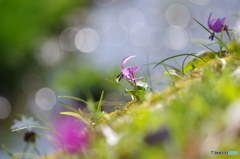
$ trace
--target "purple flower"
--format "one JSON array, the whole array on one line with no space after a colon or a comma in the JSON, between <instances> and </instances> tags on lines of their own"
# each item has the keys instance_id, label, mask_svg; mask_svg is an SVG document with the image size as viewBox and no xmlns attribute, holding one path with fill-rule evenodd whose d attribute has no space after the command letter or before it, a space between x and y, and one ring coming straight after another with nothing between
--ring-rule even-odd
<instances>
[{"instance_id":1,"label":"purple flower","mask_svg":"<svg viewBox=\"0 0 240 159\"><path fill-rule=\"evenodd\" d=\"M130 67L124 68L125 63L130 59L133 57L137 57L135 55L133 56L128 56L123 59L121 63L121 72L117 77L117 81L120 81L124 76L127 80L132 81L135 83L136 80L138 79L142 79L143 77L143 76L136 78L134 77L134 73L136 73L139 69L139 67L138 66L134 67Z\"/></svg>"},{"instance_id":2,"label":"purple flower","mask_svg":"<svg viewBox=\"0 0 240 159\"><path fill-rule=\"evenodd\" d=\"M85 123L74 117L70 116L62 116L62 114L59 118L58 116L54 124L55 130L57 133L61 135L62 136L56 135L55 134L55 138L56 140L58 145L65 151L72 154L78 152L84 148L87 148L89 144L89 131Z\"/></svg>"},{"instance_id":3,"label":"purple flower","mask_svg":"<svg viewBox=\"0 0 240 159\"><path fill-rule=\"evenodd\" d=\"M227 17L215 19L211 19L212 13L210 13L208 20L208 26L212 31L213 29L213 32L211 36L210 35L209 39L213 40L215 32L218 33L222 31L223 30L227 30L228 28L228 26L226 25L224 25L226 18Z\"/></svg>"}]
</instances>

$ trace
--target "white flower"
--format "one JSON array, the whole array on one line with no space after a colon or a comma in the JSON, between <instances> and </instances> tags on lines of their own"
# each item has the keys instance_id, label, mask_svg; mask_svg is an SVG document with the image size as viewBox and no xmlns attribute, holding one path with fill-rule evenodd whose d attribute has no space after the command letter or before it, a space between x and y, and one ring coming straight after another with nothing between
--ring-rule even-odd
<instances>
[{"instance_id":1,"label":"white flower","mask_svg":"<svg viewBox=\"0 0 240 159\"><path fill-rule=\"evenodd\" d=\"M29 117L28 119L24 116L22 116L21 120L14 120L14 125L11 126L11 127L12 130L16 129L27 128L27 131L31 132L32 128L32 126L39 126L39 123L36 121L34 121L33 117Z\"/></svg>"},{"instance_id":2,"label":"white flower","mask_svg":"<svg viewBox=\"0 0 240 159\"><path fill-rule=\"evenodd\" d=\"M148 84L144 82L140 81L138 81L137 80L136 85L142 87L146 89L148 88Z\"/></svg>"}]
</instances>

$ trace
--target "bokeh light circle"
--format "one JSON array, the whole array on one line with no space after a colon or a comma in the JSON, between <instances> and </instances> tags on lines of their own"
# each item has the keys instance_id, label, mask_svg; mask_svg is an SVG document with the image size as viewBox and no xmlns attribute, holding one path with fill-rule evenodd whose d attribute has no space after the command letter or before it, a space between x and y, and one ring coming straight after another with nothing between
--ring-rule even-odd
<instances>
[{"instance_id":1,"label":"bokeh light circle","mask_svg":"<svg viewBox=\"0 0 240 159\"><path fill-rule=\"evenodd\" d=\"M165 24L166 19L165 18L164 14L162 14L162 13L159 9L155 8L148 8L144 11L146 12L145 15L146 18L145 19L147 26L148 24L149 31L156 32L161 31L163 28Z\"/></svg>"},{"instance_id":2,"label":"bokeh light circle","mask_svg":"<svg viewBox=\"0 0 240 159\"><path fill-rule=\"evenodd\" d=\"M151 32L146 29L146 25L143 23L135 23L135 24L131 29L130 34L130 38L132 42L135 46L142 47L146 47L150 45L153 41L154 40L154 36L152 32Z\"/></svg>"},{"instance_id":3,"label":"bokeh light circle","mask_svg":"<svg viewBox=\"0 0 240 159\"><path fill-rule=\"evenodd\" d=\"M183 28L176 27L170 26L167 30L165 34L165 41L168 47L169 48L175 50L180 50L182 49L187 45L188 41L188 35L185 29Z\"/></svg>"},{"instance_id":4,"label":"bokeh light circle","mask_svg":"<svg viewBox=\"0 0 240 159\"><path fill-rule=\"evenodd\" d=\"M173 26L184 27L185 27L189 24L190 20L190 13L188 9L184 5L180 4L174 4L170 5L167 9L165 15L166 13L166 18L169 24Z\"/></svg>"},{"instance_id":5,"label":"bokeh light circle","mask_svg":"<svg viewBox=\"0 0 240 159\"><path fill-rule=\"evenodd\" d=\"M109 26L104 32L104 39L109 46L114 47L118 47L124 44L127 39L128 36L124 29L117 24L113 24Z\"/></svg>"},{"instance_id":6,"label":"bokeh light circle","mask_svg":"<svg viewBox=\"0 0 240 159\"><path fill-rule=\"evenodd\" d=\"M119 23L122 28L127 31L130 31L132 26L136 24L137 23L144 23L145 19L144 15L136 8L128 8L124 10L120 13L119 18Z\"/></svg>"},{"instance_id":7,"label":"bokeh light circle","mask_svg":"<svg viewBox=\"0 0 240 159\"><path fill-rule=\"evenodd\" d=\"M63 55L57 43L53 40L48 40L50 41L46 41L43 45L42 44L41 51L36 54L36 58L39 64L44 65L53 65L57 63L59 61L60 61Z\"/></svg>"},{"instance_id":8,"label":"bokeh light circle","mask_svg":"<svg viewBox=\"0 0 240 159\"><path fill-rule=\"evenodd\" d=\"M2 97L0 97L0 119L5 119L10 115L11 111L11 106L9 102L6 98Z\"/></svg>"},{"instance_id":9,"label":"bokeh light circle","mask_svg":"<svg viewBox=\"0 0 240 159\"><path fill-rule=\"evenodd\" d=\"M38 91L35 96L35 101L38 107L43 110L51 110L54 106L56 102L56 98L55 94L51 89L47 88L42 88L39 90Z\"/></svg>"},{"instance_id":10,"label":"bokeh light circle","mask_svg":"<svg viewBox=\"0 0 240 159\"><path fill-rule=\"evenodd\" d=\"M78 33L79 29L75 27L70 27L65 29L61 32L61 33L59 37L59 41L61 48L65 50L66 51L73 52L71 51L76 51L77 49L75 45L75 42L74 42L76 34Z\"/></svg>"},{"instance_id":11,"label":"bokeh light circle","mask_svg":"<svg viewBox=\"0 0 240 159\"><path fill-rule=\"evenodd\" d=\"M82 51L80 52L88 53L93 52L98 46L99 45L99 41L100 41L98 33L93 29L89 28L85 28L81 30L76 34L75 39L75 44L78 50Z\"/></svg>"}]
</instances>

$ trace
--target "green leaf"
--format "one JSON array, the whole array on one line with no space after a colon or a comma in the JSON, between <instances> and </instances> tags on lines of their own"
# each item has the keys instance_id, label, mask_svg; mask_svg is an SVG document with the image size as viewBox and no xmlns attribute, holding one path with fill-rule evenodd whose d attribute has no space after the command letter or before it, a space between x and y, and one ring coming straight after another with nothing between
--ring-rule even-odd
<instances>
[{"instance_id":1,"label":"green leaf","mask_svg":"<svg viewBox=\"0 0 240 159\"><path fill-rule=\"evenodd\" d=\"M208 47L208 46L196 41L192 41L195 43L205 48L214 53L217 53L215 51Z\"/></svg>"},{"instance_id":2,"label":"green leaf","mask_svg":"<svg viewBox=\"0 0 240 159\"><path fill-rule=\"evenodd\" d=\"M59 103L65 107L77 113L80 112L78 110L64 103L59 100Z\"/></svg>"},{"instance_id":3,"label":"green leaf","mask_svg":"<svg viewBox=\"0 0 240 159\"><path fill-rule=\"evenodd\" d=\"M115 85L124 90L127 90L125 88L116 82L113 81L108 79L104 79L111 83Z\"/></svg>"},{"instance_id":4,"label":"green leaf","mask_svg":"<svg viewBox=\"0 0 240 159\"><path fill-rule=\"evenodd\" d=\"M70 96L58 96L58 98L68 98L77 100L82 102L86 104L87 104L87 101L86 101L82 99Z\"/></svg>"},{"instance_id":5,"label":"green leaf","mask_svg":"<svg viewBox=\"0 0 240 159\"><path fill-rule=\"evenodd\" d=\"M102 107L102 102L104 94L104 91L102 91L98 105L97 110L97 112L100 112Z\"/></svg>"},{"instance_id":6,"label":"green leaf","mask_svg":"<svg viewBox=\"0 0 240 159\"><path fill-rule=\"evenodd\" d=\"M160 80L168 75L164 74L160 76L159 76L155 82L154 82L152 86L154 89L154 87L159 81Z\"/></svg>"},{"instance_id":7,"label":"green leaf","mask_svg":"<svg viewBox=\"0 0 240 159\"><path fill-rule=\"evenodd\" d=\"M199 57L195 55L191 54L182 54L178 55L172 56L161 61L154 66L154 68L166 61L173 58L183 56L192 56L196 58L205 62L206 62L206 61ZM156 63L152 63L150 64L154 64Z\"/></svg>"},{"instance_id":8,"label":"green leaf","mask_svg":"<svg viewBox=\"0 0 240 159\"><path fill-rule=\"evenodd\" d=\"M72 116L77 118L89 125L89 123L84 117L77 113L73 112L60 112L60 114Z\"/></svg>"},{"instance_id":9,"label":"green leaf","mask_svg":"<svg viewBox=\"0 0 240 159\"><path fill-rule=\"evenodd\" d=\"M14 159L15 159L14 155L10 152L4 144L1 144L2 149L11 157Z\"/></svg>"}]
</instances>

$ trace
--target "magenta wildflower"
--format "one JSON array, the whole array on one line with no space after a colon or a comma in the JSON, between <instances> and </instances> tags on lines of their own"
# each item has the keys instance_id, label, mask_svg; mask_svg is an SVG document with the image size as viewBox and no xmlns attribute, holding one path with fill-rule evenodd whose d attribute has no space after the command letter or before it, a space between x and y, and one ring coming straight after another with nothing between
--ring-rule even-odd
<instances>
[{"instance_id":1,"label":"magenta wildflower","mask_svg":"<svg viewBox=\"0 0 240 159\"><path fill-rule=\"evenodd\" d=\"M62 149L67 152L72 154L78 152L84 148L88 147L89 139L89 132L87 127L85 123L82 122L78 119L74 117L70 116L61 116L59 119L58 117L55 124L55 131L60 135L55 136L56 140L57 140L57 144L59 144Z\"/></svg>"},{"instance_id":2,"label":"magenta wildflower","mask_svg":"<svg viewBox=\"0 0 240 159\"><path fill-rule=\"evenodd\" d=\"M218 33L222 31L223 30L227 31L228 27L229 26L225 25L225 23L226 17L222 18L215 19L211 19L212 13L210 13L208 20L208 26L212 31L213 29L213 32L211 36L210 35L209 39L213 40L215 32Z\"/></svg>"},{"instance_id":3,"label":"magenta wildflower","mask_svg":"<svg viewBox=\"0 0 240 159\"><path fill-rule=\"evenodd\" d=\"M143 76L136 78L134 77L134 73L136 73L139 69L139 67L138 66L134 67L130 67L124 68L125 63L130 59L133 57L137 57L135 55L133 56L128 56L123 59L121 63L121 72L117 77L117 81L119 81L124 77L129 81L136 83L135 81L138 79L142 79L143 77Z\"/></svg>"}]
</instances>

